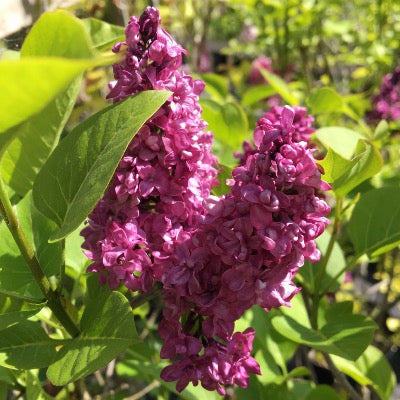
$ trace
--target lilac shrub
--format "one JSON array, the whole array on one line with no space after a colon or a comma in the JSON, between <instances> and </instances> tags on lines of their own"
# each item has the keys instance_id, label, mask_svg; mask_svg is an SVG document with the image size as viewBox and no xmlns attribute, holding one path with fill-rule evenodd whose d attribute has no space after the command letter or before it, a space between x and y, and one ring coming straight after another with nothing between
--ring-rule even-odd
<instances>
[{"instance_id":1,"label":"lilac shrub","mask_svg":"<svg viewBox=\"0 0 400 400\"><path fill-rule=\"evenodd\" d=\"M384 119L390 121L395 121L400 120L400 66L397 66L393 72L384 76L380 87L380 91L377 95L373 97L372 102L373 110L367 114L367 119L372 122L376 122Z\"/></svg>"},{"instance_id":2,"label":"lilac shrub","mask_svg":"<svg viewBox=\"0 0 400 400\"><path fill-rule=\"evenodd\" d=\"M134 291L148 292L156 281L161 284L164 303L163 318L159 325L159 333L164 342L159 356L172 362L160 374L165 381L177 381L177 390L181 391L191 382L225 395L225 385L249 386L249 374L260 374L259 365L251 355L254 329L249 328L242 332L234 332L234 324L252 305L259 305L266 310L283 305L289 306L291 298L300 290L291 281L306 259L315 262L321 257L314 240L325 230L329 208L319 192L330 188L322 179L308 142L313 119L300 107L275 107L258 121L254 134L254 145L244 142L244 151L229 180L230 192L222 197L210 196L212 186L216 184L216 158L211 154L212 136L202 118L198 98L205 84L185 74L180 68L185 51L161 28L158 10L149 6L140 18L132 17L126 30L126 40L115 45L113 51L124 55L124 60L114 66L115 81L111 83L109 98L118 101L144 90L167 89L173 93L167 102L141 129L130 144L103 197L90 215L87 227L82 231L85 253L92 262L87 271L98 273L102 284L108 283L112 289L121 284Z\"/></svg>"}]
</instances>

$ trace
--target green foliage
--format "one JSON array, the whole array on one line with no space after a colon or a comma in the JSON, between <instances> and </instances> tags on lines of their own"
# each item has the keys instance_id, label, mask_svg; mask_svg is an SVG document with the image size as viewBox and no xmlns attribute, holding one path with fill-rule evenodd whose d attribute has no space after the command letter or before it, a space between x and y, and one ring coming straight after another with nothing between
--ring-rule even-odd
<instances>
[{"instance_id":1,"label":"green foliage","mask_svg":"<svg viewBox=\"0 0 400 400\"><path fill-rule=\"evenodd\" d=\"M260 72L268 82L268 83L288 104L293 105L299 105L299 100L297 96L292 92L288 86L285 81L278 76L265 70L266 69L261 69Z\"/></svg>"},{"instance_id":2,"label":"green foliage","mask_svg":"<svg viewBox=\"0 0 400 400\"><path fill-rule=\"evenodd\" d=\"M202 115L204 119L208 124L208 128L213 131L215 139L215 149L218 155L218 159L222 164L229 165L234 163L233 152L238 149L242 142L247 136L249 127L247 117L242 108L237 104L232 102L228 102L222 105L211 99L202 99L201 104L203 111Z\"/></svg>"},{"instance_id":3,"label":"green foliage","mask_svg":"<svg viewBox=\"0 0 400 400\"><path fill-rule=\"evenodd\" d=\"M354 156L350 159L345 158L335 152L332 148L328 148L328 152L325 158L320 163L324 169L326 181L331 184L333 189L337 196L343 196L347 194L361 183L377 174L381 169L383 165L383 160L377 148L372 144L364 140L360 139L355 149Z\"/></svg>"},{"instance_id":4,"label":"green foliage","mask_svg":"<svg viewBox=\"0 0 400 400\"><path fill-rule=\"evenodd\" d=\"M276 90L271 86L265 85L258 85L250 87L244 92L242 99L242 102L241 102L243 106L248 106L258 102L275 94L276 94Z\"/></svg>"},{"instance_id":5,"label":"green foliage","mask_svg":"<svg viewBox=\"0 0 400 400\"><path fill-rule=\"evenodd\" d=\"M207 83L201 102L203 115L215 137L214 151L218 159L220 186L213 187L213 195L222 196L231 190L226 183L238 161L232 156L250 136L255 121L275 102L305 106L316 119L315 145L325 179L334 188L326 197L333 210L330 227L315 241L322 257L316 264L306 261L294 280L303 291L291 300L292 306L266 311L256 306L246 312L235 324L235 332L251 326L257 330L252 354L260 364L262 376L251 376L249 389L234 388L236 399L319 400L338 400L350 397L335 376L334 388L318 384L320 368L330 371L325 359L329 354L337 369L360 385L363 392L374 391L373 397L390 400L397 381L384 353L400 340L390 316L399 299L398 286L400 229L399 148L399 121L380 121L376 126L364 118L383 73L391 71L399 50L400 5L392 0L341 2L227 0L201 4L193 0L161 1L163 21L181 35L194 60L189 69L199 71L202 57L221 48L226 61L214 70L197 76ZM136 296L123 287L113 291L99 285L97 275L86 276L87 257L82 253L80 232L88 215L103 194L128 144L146 120L169 98L171 92L149 91L104 109L103 86L112 74L103 68L120 58L108 55L112 44L125 39L125 28L92 17L96 16L115 22L108 6L81 3L76 14L90 17L81 20L64 11L45 12L29 31L20 51L1 51L0 72L0 214L0 274L0 399L21 394L29 400L50 400L49 384L64 386L56 399L87 397L85 383L91 395L108 399L123 399L144 388L156 399L219 399L219 395L191 385L178 394L174 383L160 380L160 372L168 363L159 358L161 345L157 330L163 304L157 297L132 311ZM357 261L364 256L378 264L374 276L381 290L372 310L368 291L361 293L350 279L342 280L347 269L363 280ZM273 72L260 70L265 83L249 87L251 60L264 54L271 58ZM30 257L36 259L44 275L39 280L28 266ZM17 227L7 217L6 197L17 218ZM79 333L71 334L64 319L79 326ZM105 368L116 357L116 375L109 377L112 364ZM248 27L255 38L246 39ZM27 242L21 247L21 239L21 231Z\"/></svg>"},{"instance_id":6,"label":"green foliage","mask_svg":"<svg viewBox=\"0 0 400 400\"><path fill-rule=\"evenodd\" d=\"M38 113L17 127L14 134L15 138L8 147L3 157L1 171L3 178L20 196L24 196L32 187L35 177L58 142L59 138L73 108L81 86L81 79L79 75L70 85L59 93ZM62 11L44 13L34 26L25 40L21 50L22 61L27 57L63 57L67 59L90 59L93 55L87 33L82 23L70 14Z\"/></svg>"},{"instance_id":7,"label":"green foliage","mask_svg":"<svg viewBox=\"0 0 400 400\"><path fill-rule=\"evenodd\" d=\"M61 252L61 247L60 243L50 244L47 243L50 233L55 229L55 224L37 211L31 204L31 194L29 193L17 204L16 209L20 222L29 242L37 252L38 257L41 262L44 273L49 277L60 274ZM0 242L0 289L17 293L17 295L32 297L37 300L43 300L43 296L35 280L34 281L27 265L7 226L3 220L0 224L0 235L2 240Z\"/></svg>"},{"instance_id":8,"label":"green foliage","mask_svg":"<svg viewBox=\"0 0 400 400\"><path fill-rule=\"evenodd\" d=\"M0 331L16 324L38 313L45 304L31 304L23 301L22 299L14 298L1 294L0 295Z\"/></svg>"},{"instance_id":9,"label":"green foliage","mask_svg":"<svg viewBox=\"0 0 400 400\"><path fill-rule=\"evenodd\" d=\"M35 24L25 40L21 50L21 57L44 56L50 56L66 58L85 59L89 59L94 55L87 32L81 21L66 11L45 12Z\"/></svg>"},{"instance_id":10,"label":"green foliage","mask_svg":"<svg viewBox=\"0 0 400 400\"><path fill-rule=\"evenodd\" d=\"M320 399L329 400L341 400L341 398L333 388L329 386L325 385L318 385L318 386L309 392L306 398L306 400L322 400Z\"/></svg>"},{"instance_id":11,"label":"green foliage","mask_svg":"<svg viewBox=\"0 0 400 400\"><path fill-rule=\"evenodd\" d=\"M337 291L344 276L344 272L339 273L345 269L346 261L343 252L337 241L334 245L332 252L327 263L325 273L324 272L320 287L320 291L324 293L328 286L330 291ZM315 287L322 267L324 262L324 258L332 235L326 230L321 236L316 239L317 246L321 253L321 257L320 261L314 264L310 262L306 262L304 266L299 270L298 276L301 280L302 286L306 287L310 293L315 293ZM331 286L331 280L336 278L333 284Z\"/></svg>"},{"instance_id":12,"label":"green foliage","mask_svg":"<svg viewBox=\"0 0 400 400\"><path fill-rule=\"evenodd\" d=\"M373 257L386 252L396 247L400 241L400 189L395 187L389 187L372 190L364 194L356 205L349 223L349 234L355 249L356 254L360 256L365 253Z\"/></svg>"},{"instance_id":13,"label":"green foliage","mask_svg":"<svg viewBox=\"0 0 400 400\"><path fill-rule=\"evenodd\" d=\"M0 73L1 85L3 89L0 98L0 149L4 148L8 141L15 136L14 132L8 130L18 125L39 112L62 91L66 89L69 84L87 68L96 64L92 61L78 60L70 60L54 57L26 57L17 61L0 61Z\"/></svg>"},{"instance_id":14,"label":"green foliage","mask_svg":"<svg viewBox=\"0 0 400 400\"><path fill-rule=\"evenodd\" d=\"M100 198L109 182L116 167L131 139L146 121L165 101L171 93L160 91L147 91L106 108L79 125L62 141L52 154L37 177L33 190L33 199L38 210L58 224L59 229L51 235L50 240L55 241L60 240L78 228Z\"/></svg>"},{"instance_id":15,"label":"green foliage","mask_svg":"<svg viewBox=\"0 0 400 400\"><path fill-rule=\"evenodd\" d=\"M227 78L221 75L211 73L201 74L201 79L205 82L206 86L205 91L210 94L211 98L218 100L220 102L225 102L225 100L229 94L229 82Z\"/></svg>"},{"instance_id":16,"label":"green foliage","mask_svg":"<svg viewBox=\"0 0 400 400\"><path fill-rule=\"evenodd\" d=\"M381 120L383 121L380 121L375 130L373 135L373 139L376 140L381 140L385 138L389 135L389 125L386 120Z\"/></svg>"},{"instance_id":17,"label":"green foliage","mask_svg":"<svg viewBox=\"0 0 400 400\"><path fill-rule=\"evenodd\" d=\"M318 140L326 149L330 149L337 153L345 159L349 159L353 156L360 139L364 138L361 134L351 129L343 127L330 126L332 127L324 127L319 129L315 132L315 136Z\"/></svg>"},{"instance_id":18,"label":"green foliage","mask_svg":"<svg viewBox=\"0 0 400 400\"><path fill-rule=\"evenodd\" d=\"M214 195L220 196L229 192L230 188L226 183L226 179L231 179L232 175L232 168L228 166L221 164L218 165L219 172L217 178L219 182L219 186L217 186L213 187L212 191Z\"/></svg>"},{"instance_id":19,"label":"green foliage","mask_svg":"<svg viewBox=\"0 0 400 400\"><path fill-rule=\"evenodd\" d=\"M39 322L24 321L5 329L1 331L0 340L0 365L14 369L32 369L46 367L50 364L56 355L56 346L59 342L50 338L41 327Z\"/></svg>"},{"instance_id":20,"label":"green foliage","mask_svg":"<svg viewBox=\"0 0 400 400\"><path fill-rule=\"evenodd\" d=\"M136 331L133 314L128 301L122 294L105 289L98 295L89 301L80 322L81 332L80 336L69 341L58 351L47 371L47 376L54 385L64 385L86 376L104 366L133 343L139 340Z\"/></svg>"},{"instance_id":21,"label":"green foliage","mask_svg":"<svg viewBox=\"0 0 400 400\"><path fill-rule=\"evenodd\" d=\"M272 320L272 325L280 334L297 343L304 344L316 349L340 356L346 359L355 360L359 357L371 342L376 325L371 319L358 314L352 314L352 304L346 302L332 305L325 313L325 324L317 331L311 328L308 321L299 321L296 317L298 310L294 307L290 311L286 311L281 315L275 316Z\"/></svg>"},{"instance_id":22,"label":"green foliage","mask_svg":"<svg viewBox=\"0 0 400 400\"><path fill-rule=\"evenodd\" d=\"M121 41L125 39L124 28L116 25L110 24L95 18L86 18L81 21L85 27L90 37L94 47L98 50L108 50L115 42Z\"/></svg>"},{"instance_id":23,"label":"green foliage","mask_svg":"<svg viewBox=\"0 0 400 400\"><path fill-rule=\"evenodd\" d=\"M161 370L168 364L164 362L155 364L139 359L136 354L132 358L132 354L128 354L128 356L120 363L118 365L117 371L120 376L135 376L139 375L146 378L147 381L159 380L162 385L169 391L178 395L179 394L175 388L175 383L171 382L165 382L159 378ZM191 385L180 394L181 400L196 400L202 398L206 398L212 400L219 400L219 395L214 392L209 392L199 386L195 387Z\"/></svg>"},{"instance_id":24,"label":"green foliage","mask_svg":"<svg viewBox=\"0 0 400 400\"><path fill-rule=\"evenodd\" d=\"M311 93L308 99L308 105L312 114L327 114L337 112L341 112L343 107L343 101L340 95L334 90L325 86L324 88L314 89Z\"/></svg>"},{"instance_id":25,"label":"green foliage","mask_svg":"<svg viewBox=\"0 0 400 400\"><path fill-rule=\"evenodd\" d=\"M381 399L386 400L390 399L396 384L396 377L390 365L381 351L373 346L369 346L361 356L356 361L351 361L335 356L331 356L338 369L348 375L361 385L371 385L380 397Z\"/></svg>"}]
</instances>

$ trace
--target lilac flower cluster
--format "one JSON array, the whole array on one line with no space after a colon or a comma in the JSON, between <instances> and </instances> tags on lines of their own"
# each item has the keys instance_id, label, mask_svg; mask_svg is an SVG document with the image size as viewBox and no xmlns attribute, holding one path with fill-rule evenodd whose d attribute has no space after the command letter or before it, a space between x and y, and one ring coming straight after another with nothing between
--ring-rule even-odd
<instances>
[{"instance_id":1,"label":"lilac flower cluster","mask_svg":"<svg viewBox=\"0 0 400 400\"><path fill-rule=\"evenodd\" d=\"M212 133L205 130L206 124L201 118L201 109L198 102L198 96L204 88L204 83L180 71L184 49L175 43L169 34L160 27L160 19L157 9L149 7L140 18L132 17L126 29L126 41L115 44L113 52L125 52L124 61L114 65L115 81L110 84L111 91L108 96L115 102L142 91L153 89L169 89L173 94L163 106L141 129L131 142L105 194L89 217L89 225L81 232L85 239L83 246L88 257L94 261L88 270L100 273L102 283L108 282L111 288L115 288L122 282L131 290L147 291L151 289L153 281L160 272L156 270L152 258L152 253L172 244L179 233L195 228L203 211L202 200L208 198L217 173L214 167L216 160L210 151L212 143Z\"/></svg>"},{"instance_id":2,"label":"lilac flower cluster","mask_svg":"<svg viewBox=\"0 0 400 400\"><path fill-rule=\"evenodd\" d=\"M393 73L385 75L382 80L379 94L373 97L372 102L373 110L367 114L367 119L372 122L376 122L383 119L391 121L400 120L400 66L395 68Z\"/></svg>"},{"instance_id":3,"label":"lilac flower cluster","mask_svg":"<svg viewBox=\"0 0 400 400\"><path fill-rule=\"evenodd\" d=\"M291 280L305 260L317 261L320 255L313 240L325 230L329 208L318 192L330 188L323 182L308 142L312 120L302 108L276 107L259 120L254 135L254 146L246 142L238 167L233 170L229 193L221 197L210 196L210 191L216 176L215 159L210 152L212 137L201 117L198 96L205 85L179 70L183 49L161 28L157 10L149 7L139 19L132 17L126 31L126 41L115 45L114 52L126 52L124 61L114 66L115 81L111 85L110 97L117 101L140 91L150 89L168 89L174 94L139 132L130 144L105 194L89 217L89 224L82 232L87 256L93 261L88 270L100 274L100 281L116 288L121 282L131 290L150 291L154 281L162 283L164 307L159 329L163 344L160 354L162 358L171 360L171 364L162 370L161 377L167 381L177 381L177 390L181 391L191 382L225 395L225 385L248 386L250 373L260 374L259 365L251 355L254 331L251 327L242 332L234 332L234 324L248 308L256 304L268 310L288 303L299 290Z\"/></svg>"}]
</instances>

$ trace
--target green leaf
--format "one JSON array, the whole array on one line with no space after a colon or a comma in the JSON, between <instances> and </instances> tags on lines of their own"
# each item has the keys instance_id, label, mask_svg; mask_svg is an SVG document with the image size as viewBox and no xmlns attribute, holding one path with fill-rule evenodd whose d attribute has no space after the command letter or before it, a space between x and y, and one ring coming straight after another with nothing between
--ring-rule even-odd
<instances>
[{"instance_id":1,"label":"green leaf","mask_svg":"<svg viewBox=\"0 0 400 400\"><path fill-rule=\"evenodd\" d=\"M346 159L350 159L353 155L358 144L359 140L364 138L361 134L357 132L347 128L339 127L326 127L318 129L315 133L315 136L322 145L327 149L331 148L334 151L339 154Z\"/></svg>"},{"instance_id":2,"label":"green leaf","mask_svg":"<svg viewBox=\"0 0 400 400\"><path fill-rule=\"evenodd\" d=\"M384 354L380 350L373 346L369 346L361 356L355 361L350 361L336 356L332 356L332 359L338 369L352 378L361 385L368 385L373 387L382 400L389 400L394 390L396 383L396 378L394 373Z\"/></svg>"},{"instance_id":3,"label":"green leaf","mask_svg":"<svg viewBox=\"0 0 400 400\"><path fill-rule=\"evenodd\" d=\"M233 149L238 148L246 137L249 129L247 117L242 108L237 103L227 103L223 105L209 99L203 99L200 101L203 109L203 117L208 124L211 131L213 131L214 135L219 141Z\"/></svg>"},{"instance_id":4,"label":"green leaf","mask_svg":"<svg viewBox=\"0 0 400 400\"><path fill-rule=\"evenodd\" d=\"M8 140L15 136L15 132L7 130L18 125L40 111L75 79L80 74L88 67L96 64L96 62L91 60L69 60L53 57L37 57L33 58L26 58L16 61L0 61L0 83L2 88L2 92L0 98L0 149L6 145Z\"/></svg>"},{"instance_id":5,"label":"green leaf","mask_svg":"<svg viewBox=\"0 0 400 400\"><path fill-rule=\"evenodd\" d=\"M71 14L65 11L57 10L58 11L47 12L43 14L33 26L25 40L21 49L21 57L32 56L52 56L70 58L79 58L88 59L93 56L93 52L91 48L90 38L82 22Z\"/></svg>"},{"instance_id":6,"label":"green leaf","mask_svg":"<svg viewBox=\"0 0 400 400\"><path fill-rule=\"evenodd\" d=\"M343 102L341 97L336 91L332 89L327 87L317 88L312 91L308 100L308 105L312 114L327 114L337 112L341 112L343 106Z\"/></svg>"},{"instance_id":7,"label":"green leaf","mask_svg":"<svg viewBox=\"0 0 400 400\"><path fill-rule=\"evenodd\" d=\"M47 376L53 384L60 386L84 377L104 366L133 343L139 340L134 323L134 317L128 301L120 292L110 292L105 287L101 294L89 302L82 317L80 325L82 332L80 336L69 341L59 350L55 359L47 371Z\"/></svg>"},{"instance_id":8,"label":"green leaf","mask_svg":"<svg viewBox=\"0 0 400 400\"><path fill-rule=\"evenodd\" d=\"M304 380L290 380L285 384L280 385L274 384L270 384L265 386L263 391L263 395L256 398L262 399L287 400L305 400L308 395L316 385L313 382ZM241 400L247 400L247 397L242 397ZM245 393L245 389L243 392Z\"/></svg>"},{"instance_id":9,"label":"green leaf","mask_svg":"<svg viewBox=\"0 0 400 400\"><path fill-rule=\"evenodd\" d=\"M299 105L299 99L294 95L285 81L277 75L265 70L266 69L260 69L260 71L263 76L268 82L269 85L286 101L291 105Z\"/></svg>"},{"instance_id":10,"label":"green leaf","mask_svg":"<svg viewBox=\"0 0 400 400\"><path fill-rule=\"evenodd\" d=\"M75 128L59 145L54 151L38 175L33 188L33 199L38 210L58 224L59 229L51 235L50 240L55 241L60 240L79 227L101 197L111 178L130 141L144 123L154 114L170 95L168 91L146 91L110 106L94 115Z\"/></svg>"},{"instance_id":11,"label":"green leaf","mask_svg":"<svg viewBox=\"0 0 400 400\"><path fill-rule=\"evenodd\" d=\"M77 78L67 89L63 91L54 99L40 112L30 118L15 129L15 138L8 147L1 161L0 172L5 182L22 197L31 189L36 176L52 151L58 142L63 128L68 119L73 107L81 85L81 78Z\"/></svg>"},{"instance_id":12,"label":"green leaf","mask_svg":"<svg viewBox=\"0 0 400 400\"><path fill-rule=\"evenodd\" d=\"M254 86L250 87L244 92L241 103L243 107L251 105L269 97L275 94L277 92L276 91L273 87L265 85L256 85L258 86Z\"/></svg>"},{"instance_id":13,"label":"green leaf","mask_svg":"<svg viewBox=\"0 0 400 400\"><path fill-rule=\"evenodd\" d=\"M43 390L38 377L38 370L26 370L26 400L50 400L54 398L49 395Z\"/></svg>"},{"instance_id":14,"label":"green leaf","mask_svg":"<svg viewBox=\"0 0 400 400\"><path fill-rule=\"evenodd\" d=\"M16 205L16 211L23 229L28 241L35 250L45 274L49 277L59 273L61 258L61 248L59 243L49 245L47 242L51 231L54 230L54 224L44 216L36 211L31 209L31 194L29 193ZM0 225L0 288L10 292L15 292L23 296L27 296L39 300L43 299L43 295L32 275L14 240L5 223L3 221Z\"/></svg>"},{"instance_id":15,"label":"green leaf","mask_svg":"<svg viewBox=\"0 0 400 400\"><path fill-rule=\"evenodd\" d=\"M8 388L6 383L0 381L0 399L7 399L8 395Z\"/></svg>"},{"instance_id":16,"label":"green leaf","mask_svg":"<svg viewBox=\"0 0 400 400\"><path fill-rule=\"evenodd\" d=\"M0 366L0 382L7 383L5 384L13 385L15 381L15 379L13 375L11 370L2 366ZM0 399L2 398L0 395Z\"/></svg>"},{"instance_id":17,"label":"green leaf","mask_svg":"<svg viewBox=\"0 0 400 400\"><path fill-rule=\"evenodd\" d=\"M220 396L215 392L210 392L204 389L199 384L196 388L190 384L182 393L177 392L175 386L175 382L167 382L161 379L160 376L161 370L169 364L165 361L161 361L154 363L147 361L150 357L147 356L147 352L151 354L151 350L145 345L141 344L133 347L136 351L128 350L123 360L117 364L117 374L121 376L139 376L140 378L150 382L156 379L163 386L177 395L183 400L196 400L200 399L215 400L220 399ZM144 347L146 353L146 358L142 357L142 351Z\"/></svg>"},{"instance_id":18,"label":"green leaf","mask_svg":"<svg viewBox=\"0 0 400 400\"><path fill-rule=\"evenodd\" d=\"M0 294L0 330L5 329L22 321L38 313L45 304L34 304L26 303L19 299L13 298Z\"/></svg>"},{"instance_id":19,"label":"green leaf","mask_svg":"<svg viewBox=\"0 0 400 400\"><path fill-rule=\"evenodd\" d=\"M25 321L1 331L0 340L0 365L10 368L19 369L32 369L46 367L50 364L52 360L57 354L55 348L58 343L58 341L49 338L41 327L39 322Z\"/></svg>"},{"instance_id":20,"label":"green leaf","mask_svg":"<svg viewBox=\"0 0 400 400\"><path fill-rule=\"evenodd\" d=\"M230 189L230 187L226 184L226 180L231 178L232 176L232 168L228 166L219 163L218 167L219 171L217 177L217 178L219 182L219 186L214 186L212 189L213 194L218 195L216 196L221 196L224 194L229 193Z\"/></svg>"},{"instance_id":21,"label":"green leaf","mask_svg":"<svg viewBox=\"0 0 400 400\"><path fill-rule=\"evenodd\" d=\"M123 27L111 24L108 23L95 18L86 18L81 20L91 38L93 44L96 49L100 51L110 49L114 43L125 40L125 30Z\"/></svg>"},{"instance_id":22,"label":"green leaf","mask_svg":"<svg viewBox=\"0 0 400 400\"><path fill-rule=\"evenodd\" d=\"M63 128L69 117L80 89L82 78L78 77L64 90L59 94L37 114L31 117L17 128L15 134L16 138L9 145L1 163L1 174L3 178L20 196L24 196L32 187L35 177L58 142ZM29 33L22 47L21 54L22 58L32 56L47 56L62 57L74 59L92 57L92 52L87 32L79 19L64 11L56 11L43 14L35 24Z\"/></svg>"},{"instance_id":23,"label":"green leaf","mask_svg":"<svg viewBox=\"0 0 400 400\"><path fill-rule=\"evenodd\" d=\"M319 275L319 273L331 236L328 231L324 231L324 233L316 239L316 244L322 255L320 261L314 264L308 261L305 264L299 271L297 278L299 278L304 286L313 294L315 290L315 281ZM346 266L346 262L342 250L339 244L335 242L332 252L327 264L325 273L322 280L321 287L321 292L323 293L333 277ZM337 291L344 276L344 271L337 279L334 284L330 287L330 291Z\"/></svg>"},{"instance_id":24,"label":"green leaf","mask_svg":"<svg viewBox=\"0 0 400 400\"><path fill-rule=\"evenodd\" d=\"M365 253L373 257L388 251L397 246L400 242L400 188L394 187L387 187L372 190L364 194L354 208L349 224L349 235L354 247L356 254L360 256Z\"/></svg>"},{"instance_id":25,"label":"green leaf","mask_svg":"<svg viewBox=\"0 0 400 400\"><path fill-rule=\"evenodd\" d=\"M315 388L307 395L306 400L341 400L341 398L333 388L327 385L319 385Z\"/></svg>"},{"instance_id":26,"label":"green leaf","mask_svg":"<svg viewBox=\"0 0 400 400\"><path fill-rule=\"evenodd\" d=\"M228 78L224 76L211 73L201 74L201 78L206 84L205 91L209 93L211 97L217 100L224 102L229 94L229 83Z\"/></svg>"},{"instance_id":27,"label":"green leaf","mask_svg":"<svg viewBox=\"0 0 400 400\"><path fill-rule=\"evenodd\" d=\"M335 304L328 309L325 316L326 322L318 331L311 328L308 322L296 320L296 316L286 311L284 315L277 316L272 319L272 325L280 334L297 343L305 344L316 349L340 356L347 359L356 360L363 352L372 340L373 334L376 328L376 324L369 318L356 314L352 314L351 310L346 302Z\"/></svg>"},{"instance_id":28,"label":"green leaf","mask_svg":"<svg viewBox=\"0 0 400 400\"><path fill-rule=\"evenodd\" d=\"M258 306L254 306L243 315L235 324L235 331L244 331L248 326L252 326L255 330L254 351L256 352L255 357L260 365L262 375L257 378L261 383L281 383L290 377L287 371L286 363L293 357L298 345L288 340L272 328L271 320L275 315L279 315L278 310L272 310L268 312ZM297 300L293 301L297 304Z\"/></svg>"},{"instance_id":29,"label":"green leaf","mask_svg":"<svg viewBox=\"0 0 400 400\"><path fill-rule=\"evenodd\" d=\"M248 136L248 122L247 117L242 108L238 105L234 103L227 103L223 105L209 99L201 99L200 102L203 109L203 117L208 124L209 129L213 131L214 135L213 151L217 156L220 163L226 165L232 165L237 163L233 156L234 151L238 150L243 141Z\"/></svg>"},{"instance_id":30,"label":"green leaf","mask_svg":"<svg viewBox=\"0 0 400 400\"><path fill-rule=\"evenodd\" d=\"M383 139L389 135L390 131L388 122L384 120L381 120L377 126L373 134L373 140L379 140Z\"/></svg>"},{"instance_id":31,"label":"green leaf","mask_svg":"<svg viewBox=\"0 0 400 400\"><path fill-rule=\"evenodd\" d=\"M85 225L81 223L81 226L67 237L65 241L65 261L66 265L74 269L77 273L81 272L84 266L88 261L88 259L83 252L81 246L83 242L83 238L79 235Z\"/></svg>"},{"instance_id":32,"label":"green leaf","mask_svg":"<svg viewBox=\"0 0 400 400\"><path fill-rule=\"evenodd\" d=\"M324 169L325 173L324 179L331 184L335 193L339 196L344 196L361 183L374 175L381 170L383 163L382 158L378 150L373 144L361 139L358 143L355 156L350 160L344 158L330 147L326 156L320 163Z\"/></svg>"}]
</instances>

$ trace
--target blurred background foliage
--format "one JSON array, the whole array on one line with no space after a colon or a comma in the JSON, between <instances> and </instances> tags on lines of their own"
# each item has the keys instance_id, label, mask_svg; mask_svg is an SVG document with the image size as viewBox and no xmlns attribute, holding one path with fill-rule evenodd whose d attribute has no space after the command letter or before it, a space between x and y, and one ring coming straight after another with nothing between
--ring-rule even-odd
<instances>
[{"instance_id":1,"label":"blurred background foliage","mask_svg":"<svg viewBox=\"0 0 400 400\"><path fill-rule=\"evenodd\" d=\"M224 170L221 174L221 181L228 177L230 169L236 162L233 153L240 150L242 141L250 138L256 120L271 106L278 104L304 105L315 118L315 127L343 126L357 132L379 149L385 164L378 174L360 184L347 195L338 246L332 267L332 276L354 255L349 222L359 194L375 188L400 185L400 169L399 120L381 124L368 122L366 116L372 107L371 99L378 92L382 77L400 64L400 2L396 0L163 0L157 1L135 0L113 0L25 1L3 0L0 4L0 35L2 59L15 57L31 25L44 11L65 7L92 27L92 41L103 51L109 50L114 42L122 39L130 15L139 15L148 4L158 7L165 27L189 52L184 68L207 83L202 99L203 115L215 135L215 151ZM336 355L332 357L338 369L349 376L354 387L370 387L365 399L399 399L400 392L392 394L395 384L391 364L398 379L400 375L400 253L395 247L382 254L362 258L352 270L336 277L334 286L321 303L321 321L329 322L327 311L329 303L351 301L355 312L371 316L378 325L372 344L358 361L349 361ZM125 356L72 388L55 388L46 380L43 371L33 371L22 377L0 368L0 382L27 385L27 399L72 398L123 399L212 399L218 396L193 386L178 396L173 384L160 381L159 372L163 366L159 357L160 343L157 336L157 326L160 310L159 302L151 302L134 309L138 332L145 343L129 349ZM334 383L331 366L308 341L288 340L289 335L279 322L282 313L301 319L306 305L301 294L294 301L293 308L265 313L253 308L243 318L257 328L255 351L263 371L263 377L252 377L251 389L238 391L229 398L247 399L347 399L347 393L330 388ZM106 105L107 82L112 80L112 68L95 68L86 73L77 103L65 130L65 135L78 123ZM78 252L80 238L76 235L67 249L67 275L72 301L79 305L86 291L86 260ZM306 293L313 278L307 271L307 265L297 279ZM106 33L96 29L87 18L95 18L111 24ZM327 247L327 238L320 238L319 247ZM314 139L325 145L321 131ZM226 188L223 184L215 193L222 194ZM132 293L126 292L126 296L133 301ZM46 322L47 315L39 315Z\"/></svg>"}]
</instances>

